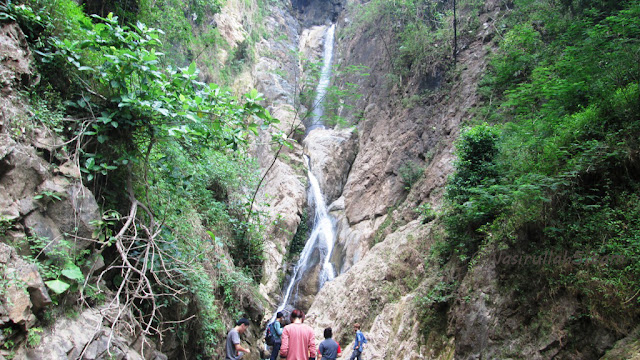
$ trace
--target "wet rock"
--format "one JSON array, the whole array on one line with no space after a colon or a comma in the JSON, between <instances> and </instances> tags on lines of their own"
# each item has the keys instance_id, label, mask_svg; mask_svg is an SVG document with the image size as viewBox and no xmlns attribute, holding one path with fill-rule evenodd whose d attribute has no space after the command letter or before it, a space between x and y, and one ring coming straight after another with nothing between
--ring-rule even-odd
<instances>
[{"instance_id":1,"label":"wet rock","mask_svg":"<svg viewBox=\"0 0 640 360\"><path fill-rule=\"evenodd\" d=\"M323 24L327 22L334 22L337 18L342 8L346 2L339 0L294 0L291 2L293 9L297 12L297 16L300 22L306 27L310 27L316 25Z\"/></svg>"}]
</instances>

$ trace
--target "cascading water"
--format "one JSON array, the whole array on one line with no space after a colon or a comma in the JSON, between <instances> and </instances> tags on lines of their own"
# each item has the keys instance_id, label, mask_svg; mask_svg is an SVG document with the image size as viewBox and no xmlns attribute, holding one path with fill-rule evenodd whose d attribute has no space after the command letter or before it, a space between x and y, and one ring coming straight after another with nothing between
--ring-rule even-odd
<instances>
[{"instance_id":1,"label":"cascading water","mask_svg":"<svg viewBox=\"0 0 640 360\"><path fill-rule=\"evenodd\" d=\"M317 179L311 170L309 157L305 156L308 167L308 175L310 184L309 195L309 200L314 206L315 211L314 224L312 231L301 253L298 261L295 266L281 303L277 311L281 311L285 309L290 300L294 287L311 267L310 260L314 250L318 249L322 260L322 267L319 274L319 286L322 287L325 282L332 280L335 276L334 268L330 261L331 254L333 250L335 238L334 228L334 224L328 213L327 207Z\"/></svg>"},{"instance_id":2,"label":"cascading water","mask_svg":"<svg viewBox=\"0 0 640 360\"><path fill-rule=\"evenodd\" d=\"M335 29L335 24L332 24L327 30L324 41L323 64L317 88L316 89L316 96L313 103L311 122L307 128L307 132L308 132L316 128L323 128L324 124L322 118L324 114L324 108L323 104L330 81L332 65L333 48Z\"/></svg>"},{"instance_id":3,"label":"cascading water","mask_svg":"<svg viewBox=\"0 0 640 360\"><path fill-rule=\"evenodd\" d=\"M314 205L315 215L313 229L300 255L284 293L281 303L276 312L284 310L289 303L294 289L303 277L313 266L311 262L312 256L317 250L320 254L321 268L319 272L319 287L323 286L327 281L331 281L335 276L334 268L330 261L335 239L334 224L328 213L327 207L317 179L312 171L309 158L305 156L308 169L308 175L310 186L308 195L309 203ZM333 23L327 30L324 41L323 65L315 99L311 124L307 127L307 131L325 126L322 121L323 109L323 103L330 80L335 27Z\"/></svg>"}]
</instances>

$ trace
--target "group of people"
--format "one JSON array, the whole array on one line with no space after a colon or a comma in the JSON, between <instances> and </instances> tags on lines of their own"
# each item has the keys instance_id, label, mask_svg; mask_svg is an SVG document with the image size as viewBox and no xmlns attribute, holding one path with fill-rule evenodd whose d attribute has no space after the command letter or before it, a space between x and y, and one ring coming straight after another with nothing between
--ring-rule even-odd
<instances>
[{"instance_id":1,"label":"group of people","mask_svg":"<svg viewBox=\"0 0 640 360\"><path fill-rule=\"evenodd\" d=\"M270 325L273 338L270 360L282 359L293 360L307 360L316 359L334 360L343 355L340 346L332 337L334 335L331 327L324 329L324 339L316 349L314 330L304 322L305 316L301 310L295 309L290 316L290 324L283 327L284 318L281 312L276 313L276 320ZM248 319L242 317L228 333L226 344L226 360L239 360L246 354L250 353L250 350L240 345L240 339L239 335L245 332L250 323ZM360 330L360 324L354 323L354 329L356 338L350 360L362 360L361 355L367 342L366 338Z\"/></svg>"}]
</instances>

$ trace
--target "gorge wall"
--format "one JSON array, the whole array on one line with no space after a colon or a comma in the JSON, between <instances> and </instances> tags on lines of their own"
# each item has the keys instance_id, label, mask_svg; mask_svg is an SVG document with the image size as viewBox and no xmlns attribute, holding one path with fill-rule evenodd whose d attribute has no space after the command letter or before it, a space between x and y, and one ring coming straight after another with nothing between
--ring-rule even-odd
<instances>
[{"instance_id":1,"label":"gorge wall","mask_svg":"<svg viewBox=\"0 0 640 360\"><path fill-rule=\"evenodd\" d=\"M356 0L299 10L310 2L293 2L293 9L301 24L299 36L300 51L312 57L319 58L322 27L305 28L334 18L337 24L335 66L366 65L369 77L348 76L331 80L337 86L354 82L362 96L349 107L337 111L357 126L313 131L303 140L304 149L296 147L293 158L298 159L301 151L310 155L313 172L318 177L336 224L336 243L332 259L339 276L314 294L315 283L308 290L314 298L309 307L307 322L315 328L317 341L322 340L322 329L330 325L344 350L353 346L352 324L358 321L369 338L367 359L460 359L529 357L539 359L561 358L576 359L619 358L637 357L637 332L619 341L620 335L575 320L579 313L579 300L567 294L540 305L520 302L513 292L504 291L505 269L496 266L496 258L489 254L470 270L453 261L442 266L428 261L430 246L443 235L439 223L419 216L414 209L425 204L436 210L440 207L447 178L453 171L455 141L463 124L474 116L474 108L480 99L476 88L487 67L488 55L497 44L496 21L511 9L502 1L484 1L476 20L479 26L459 43L455 71L446 74L437 66L427 73L412 73L398 81L390 77L394 67L389 53L390 29L381 28L365 29L352 27L355 14L364 3ZM408 167L420 170L420 176L416 183L407 186L401 170ZM263 283L265 292L277 302L279 290L272 274L270 280ZM447 298L430 305L424 299L439 295ZM454 283L459 285L456 293L448 293L446 287ZM298 172L297 190L304 186L304 178ZM416 102L406 101L429 92ZM530 323L542 317L544 325ZM300 193L297 204L305 204ZM309 20L309 13L320 20ZM541 308L552 309L542 313Z\"/></svg>"},{"instance_id":2,"label":"gorge wall","mask_svg":"<svg viewBox=\"0 0 640 360\"><path fill-rule=\"evenodd\" d=\"M277 126L291 142L291 147L277 145L272 138L273 132L262 130L251 148L265 177L253 208L265 215L264 271L257 294L247 295L240 306L255 323L243 337L254 350L261 348L262 328L282 301L282 292L297 258L288 254L295 234L303 231L309 215L307 167L303 155L310 156L310 167L318 180L335 223L336 240L331 259L338 276L319 289L316 268L300 286L299 306L308 312L306 322L315 329L318 343L325 327L331 326L347 357L354 340L352 324L359 321L369 341L366 359L479 359L483 358L640 359L640 329L625 337L580 319L580 300L570 294L561 294L539 303L525 302L502 284L513 270L499 265L492 253L481 255L473 267L461 266L455 259L445 265L429 259L431 245L444 234L436 216L423 217L416 210L420 205L439 210L448 176L454 171L454 143L466 121L471 119L479 99L477 88L499 33L494 23L510 9L509 1L485 0L478 15L479 26L459 44L456 68L447 73L440 67L394 79L389 43L394 29L357 27L353 20L367 0L296 0L272 3L262 25L270 36L255 43L256 61L235 78L233 85L239 93L255 87L264 94L270 113L281 121ZM43 129L35 129L33 144L17 143L3 133L0 145L0 200L3 222L13 226L2 234L7 243L19 243L27 237L63 238L65 233L77 232L80 238L93 238L93 221L100 218L96 200L80 180L79 165L59 150L60 139ZM366 65L369 76L347 75L331 80L337 87L353 82L361 96L348 105L334 110L350 124L312 131L305 136L303 117L312 108L300 98L304 77L311 69L305 60L320 61L324 35L331 22L336 23L335 66ZM21 349L17 358L44 359L48 356L96 358L106 349L110 324L109 310L84 310L74 319L62 319L44 334L41 346ZM0 309L0 326L28 329L36 319L34 314L52 302L35 266L19 261L20 247L12 248L0 243L0 265L13 271L27 290L8 285ZM4 26L0 35L2 94L2 126L29 116L17 100L17 86L33 81L28 51L18 29ZM247 37L246 0L228 0L215 20L222 36L234 48ZM141 359L166 359L155 347L121 328L114 340L118 358ZM409 183L404 173L407 169L418 172L414 182ZM181 344L165 345L171 356ZM245 359L260 360L259 351L253 351ZM231 315L224 312L224 318L231 326ZM96 268L105 266L96 258Z\"/></svg>"}]
</instances>

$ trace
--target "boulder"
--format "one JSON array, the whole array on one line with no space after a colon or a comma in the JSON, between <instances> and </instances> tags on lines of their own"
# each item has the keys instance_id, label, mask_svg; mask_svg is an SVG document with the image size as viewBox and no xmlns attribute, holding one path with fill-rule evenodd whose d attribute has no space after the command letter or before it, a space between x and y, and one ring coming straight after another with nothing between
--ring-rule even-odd
<instances>
[{"instance_id":1,"label":"boulder","mask_svg":"<svg viewBox=\"0 0 640 360\"><path fill-rule=\"evenodd\" d=\"M357 137L353 129L322 129L318 128L311 131L304 140L305 152L309 157L312 171L318 180L321 189L324 195L326 203L330 203L340 197L357 153Z\"/></svg>"},{"instance_id":2,"label":"boulder","mask_svg":"<svg viewBox=\"0 0 640 360\"><path fill-rule=\"evenodd\" d=\"M307 314L307 321L316 331L316 339L321 341L323 328L330 326L334 328L334 337L340 344L348 357L353 346L353 334L352 325L357 322L362 324L364 333L369 339L366 359L419 359L420 349L417 342L419 330L415 317L415 293L402 294L407 288L408 277L433 279L422 264L424 260L423 255L415 250L419 243L430 243L432 238L432 229L415 221L400 228L375 246L345 272L324 286L317 295Z\"/></svg>"},{"instance_id":3,"label":"boulder","mask_svg":"<svg viewBox=\"0 0 640 360\"><path fill-rule=\"evenodd\" d=\"M92 243L93 235L96 229L95 222L101 219L98 205L91 191L79 182L75 182L65 189L66 198L60 201L55 201L47 207L46 215L57 225L61 232L66 234L70 234L75 244L76 248L83 249L89 247ZM65 178L59 178L60 180Z\"/></svg>"},{"instance_id":4,"label":"boulder","mask_svg":"<svg viewBox=\"0 0 640 360\"><path fill-rule=\"evenodd\" d=\"M5 152L6 155L0 160L0 203L13 203L20 199L35 196L37 188L41 183L50 177L48 170L49 165L41 158L37 155L34 148L14 142L0 152Z\"/></svg>"},{"instance_id":5,"label":"boulder","mask_svg":"<svg viewBox=\"0 0 640 360\"><path fill-rule=\"evenodd\" d=\"M33 134L31 139L31 143L36 149L45 150L48 154L50 158L44 159L50 162L53 162L53 157L59 152L62 159L67 157L62 148L65 142L55 133L49 129L41 127L33 129Z\"/></svg>"},{"instance_id":6,"label":"boulder","mask_svg":"<svg viewBox=\"0 0 640 360\"><path fill-rule=\"evenodd\" d=\"M3 24L0 28L0 66L0 88L3 93L11 92L13 87L28 84L31 78L32 73L31 64L32 55L27 44L25 36L16 23Z\"/></svg>"},{"instance_id":7,"label":"boulder","mask_svg":"<svg viewBox=\"0 0 640 360\"><path fill-rule=\"evenodd\" d=\"M29 328L35 321L34 313L48 306L52 303L45 285L39 273L36 265L27 263L22 257L18 256L13 248L3 243L0 243L0 264L4 269L3 277L10 280L5 288L5 293L3 306L6 311L6 315L11 322Z\"/></svg>"},{"instance_id":8,"label":"boulder","mask_svg":"<svg viewBox=\"0 0 640 360\"><path fill-rule=\"evenodd\" d=\"M86 309L74 319L67 318L58 320L51 329L45 329L39 344L31 348L22 348L17 351L16 357L21 359L36 360L81 359L94 360L119 359L145 360L162 360L168 358L155 349L155 345L145 345L145 356L143 357L140 352L129 346L131 343L140 342L142 338L136 340L135 334L124 335L118 332L112 334L109 324L105 322L105 318L101 313L101 309ZM151 344L147 339L146 344Z\"/></svg>"},{"instance_id":9,"label":"boulder","mask_svg":"<svg viewBox=\"0 0 640 360\"><path fill-rule=\"evenodd\" d=\"M50 218L40 212L35 211L24 218L24 225L30 235L39 237L51 244L44 248L44 253L49 254L56 248L59 242L63 239L63 235L54 221Z\"/></svg>"}]
</instances>

